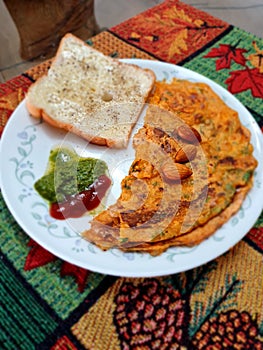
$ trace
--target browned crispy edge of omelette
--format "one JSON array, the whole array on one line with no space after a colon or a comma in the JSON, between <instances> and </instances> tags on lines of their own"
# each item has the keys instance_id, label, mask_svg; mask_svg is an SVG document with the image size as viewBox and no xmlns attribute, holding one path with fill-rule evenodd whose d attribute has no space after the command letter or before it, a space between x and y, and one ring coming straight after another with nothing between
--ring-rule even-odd
<instances>
[{"instance_id":1,"label":"browned crispy edge of omelette","mask_svg":"<svg viewBox=\"0 0 263 350\"><path fill-rule=\"evenodd\" d=\"M164 241L151 243L140 243L125 247L125 243L120 246L118 238L118 229L109 227L105 231L105 226L99 222L96 223L97 230L100 225L104 233L104 237L98 237L94 243L103 250L106 250L113 247L118 248L123 251L129 251L150 253L151 255L156 256L166 251L169 247L182 246L186 246L190 247L200 243L215 233L215 231L225 224L240 208L248 192L252 186L252 179L247 185L239 189L234 196L232 203L223 211L218 215L209 220L205 225L201 226L186 234L175 238Z\"/></svg>"}]
</instances>

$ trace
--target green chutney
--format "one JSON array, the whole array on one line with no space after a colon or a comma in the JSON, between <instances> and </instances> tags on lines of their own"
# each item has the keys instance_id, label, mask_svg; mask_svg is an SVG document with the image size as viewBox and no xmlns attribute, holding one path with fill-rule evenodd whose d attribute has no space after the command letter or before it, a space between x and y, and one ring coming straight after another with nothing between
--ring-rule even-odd
<instances>
[{"instance_id":1,"label":"green chutney","mask_svg":"<svg viewBox=\"0 0 263 350\"><path fill-rule=\"evenodd\" d=\"M93 158L80 157L74 150L66 147L58 147L51 150L50 153L47 169L45 173L34 185L35 190L39 193L39 195L50 203L58 203L63 202L66 198L68 196L76 194L88 189L99 176L106 174L108 169L106 164L104 161Z\"/></svg>"}]
</instances>

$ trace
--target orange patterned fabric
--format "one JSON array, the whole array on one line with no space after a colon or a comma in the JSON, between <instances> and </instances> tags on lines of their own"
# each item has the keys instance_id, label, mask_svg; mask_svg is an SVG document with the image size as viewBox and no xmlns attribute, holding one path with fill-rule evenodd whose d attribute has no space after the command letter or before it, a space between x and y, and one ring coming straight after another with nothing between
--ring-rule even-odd
<instances>
[{"instance_id":1,"label":"orange patterned fabric","mask_svg":"<svg viewBox=\"0 0 263 350\"><path fill-rule=\"evenodd\" d=\"M42 75L46 74L52 62L52 59L49 59L45 61L35 66L34 66L26 71L25 74L29 77L34 81L41 77Z\"/></svg>"},{"instance_id":2,"label":"orange patterned fabric","mask_svg":"<svg viewBox=\"0 0 263 350\"><path fill-rule=\"evenodd\" d=\"M146 51L161 60L173 63L178 63L195 53L206 44L225 32L229 28L229 24L226 23L192 7L188 7L179 1L167 0L162 3L158 6L134 17L112 28L111 32L125 40L129 43Z\"/></svg>"},{"instance_id":3,"label":"orange patterned fabric","mask_svg":"<svg viewBox=\"0 0 263 350\"><path fill-rule=\"evenodd\" d=\"M151 55L127 43L108 32L103 32L89 40L89 43L97 49L107 55L118 58L133 58L150 59L154 59Z\"/></svg>"},{"instance_id":4,"label":"orange patterned fabric","mask_svg":"<svg viewBox=\"0 0 263 350\"><path fill-rule=\"evenodd\" d=\"M25 93L32 82L24 76L18 76L4 84L0 85L0 137L8 120L14 110L20 102L24 99Z\"/></svg>"}]
</instances>

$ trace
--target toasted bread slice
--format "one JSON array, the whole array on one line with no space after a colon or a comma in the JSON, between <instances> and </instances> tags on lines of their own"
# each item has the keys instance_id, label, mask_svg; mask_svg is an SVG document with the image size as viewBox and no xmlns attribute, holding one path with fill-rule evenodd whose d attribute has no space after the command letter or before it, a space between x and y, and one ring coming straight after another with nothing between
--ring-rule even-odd
<instances>
[{"instance_id":1,"label":"toasted bread slice","mask_svg":"<svg viewBox=\"0 0 263 350\"><path fill-rule=\"evenodd\" d=\"M139 116L144 103L152 89L155 81L155 74L150 70L141 68L134 65L125 63L105 55L89 46L81 40L71 34L66 34L62 39L55 57L47 75L40 78L30 87L26 97L26 105L30 114L38 118L42 117L48 123L56 127L70 131L82 137L95 144L111 147L122 148L127 146L131 131Z\"/></svg>"}]
</instances>

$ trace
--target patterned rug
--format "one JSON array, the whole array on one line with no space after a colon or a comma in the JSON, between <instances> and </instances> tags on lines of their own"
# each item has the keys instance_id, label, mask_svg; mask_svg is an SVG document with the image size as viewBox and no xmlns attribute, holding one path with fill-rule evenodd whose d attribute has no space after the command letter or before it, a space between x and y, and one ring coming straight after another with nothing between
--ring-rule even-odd
<instances>
[{"instance_id":1,"label":"patterned rug","mask_svg":"<svg viewBox=\"0 0 263 350\"><path fill-rule=\"evenodd\" d=\"M141 349L145 350L162 349L263 349L263 214L244 239L222 256L202 266L189 271L163 277L149 278L119 278L91 272L58 259L27 236L14 220L1 197L0 202L1 256L0 264L1 290L0 339L1 349L29 350L34 349L70 350L83 349L93 350ZM263 40L196 9L174 0L167 0L157 6L91 38L88 44L115 58L139 58L164 61L180 65L204 75L221 85L237 97L251 113L263 131ZM1 134L17 104L22 101L29 86L49 69L51 59L0 85L0 130Z\"/></svg>"}]
</instances>

